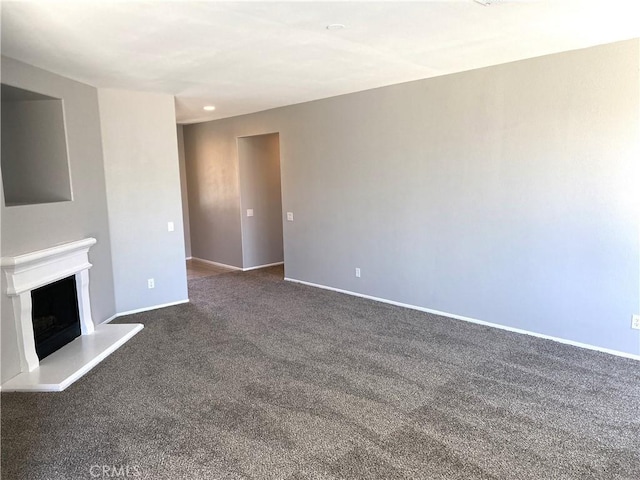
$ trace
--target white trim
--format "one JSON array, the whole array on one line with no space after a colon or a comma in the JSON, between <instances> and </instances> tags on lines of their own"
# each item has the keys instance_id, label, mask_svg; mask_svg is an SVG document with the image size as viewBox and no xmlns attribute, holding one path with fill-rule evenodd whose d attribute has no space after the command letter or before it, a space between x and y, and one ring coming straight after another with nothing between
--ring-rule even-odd
<instances>
[{"instance_id":1,"label":"white trim","mask_svg":"<svg viewBox=\"0 0 640 480\"><path fill-rule=\"evenodd\" d=\"M517 328L489 322L436 310L381 298L355 292L285 277L284 280L309 286L337 292L402 307L446 317L516 333L528 335L569 345L577 347L609 354L617 356L640 361L640 355L633 354L561 338Z\"/></svg>"},{"instance_id":2,"label":"white trim","mask_svg":"<svg viewBox=\"0 0 640 480\"><path fill-rule=\"evenodd\" d=\"M284 262L275 262L277 263L266 264L252 267L244 268L241 270L244 271L244 272L253 270L265 268L275 266L284 265Z\"/></svg>"},{"instance_id":3,"label":"white trim","mask_svg":"<svg viewBox=\"0 0 640 480\"><path fill-rule=\"evenodd\" d=\"M186 259L186 261L193 260L193 257L191 256L187 257L186 257L185 261Z\"/></svg>"},{"instance_id":4,"label":"white trim","mask_svg":"<svg viewBox=\"0 0 640 480\"><path fill-rule=\"evenodd\" d=\"M106 323L110 322L116 318L123 316L150 311L163 308L182 304L189 303L189 299L182 300L148 307L136 309L118 313L114 316L101 323Z\"/></svg>"},{"instance_id":5,"label":"white trim","mask_svg":"<svg viewBox=\"0 0 640 480\"><path fill-rule=\"evenodd\" d=\"M99 323L100 324L107 324L111 322L117 318L118 316L118 314L114 314L114 315Z\"/></svg>"},{"instance_id":6,"label":"white trim","mask_svg":"<svg viewBox=\"0 0 640 480\"><path fill-rule=\"evenodd\" d=\"M235 270L242 271L242 269L243 268L230 265L212 261L199 258L195 257L191 257L191 260L197 263L199 262L215 266L232 270Z\"/></svg>"},{"instance_id":7,"label":"white trim","mask_svg":"<svg viewBox=\"0 0 640 480\"><path fill-rule=\"evenodd\" d=\"M173 306L190 302L190 299L180 301L163 304L150 307L147 307L140 309L133 310L115 314L110 317L99 323L101 325L109 324L114 320L122 316L149 311L166 307Z\"/></svg>"}]
</instances>

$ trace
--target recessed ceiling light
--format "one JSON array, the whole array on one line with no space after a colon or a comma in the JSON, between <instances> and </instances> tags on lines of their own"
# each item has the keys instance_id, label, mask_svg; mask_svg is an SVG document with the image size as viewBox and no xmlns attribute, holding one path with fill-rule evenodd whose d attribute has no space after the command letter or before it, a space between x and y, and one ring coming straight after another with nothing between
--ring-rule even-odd
<instances>
[{"instance_id":1,"label":"recessed ceiling light","mask_svg":"<svg viewBox=\"0 0 640 480\"><path fill-rule=\"evenodd\" d=\"M337 24L330 24L326 26L326 29L329 30L340 30L345 28L345 25L336 23Z\"/></svg>"},{"instance_id":2,"label":"recessed ceiling light","mask_svg":"<svg viewBox=\"0 0 640 480\"><path fill-rule=\"evenodd\" d=\"M208 106L204 106L203 109L206 111L213 111L215 110L215 106L209 105Z\"/></svg>"}]
</instances>

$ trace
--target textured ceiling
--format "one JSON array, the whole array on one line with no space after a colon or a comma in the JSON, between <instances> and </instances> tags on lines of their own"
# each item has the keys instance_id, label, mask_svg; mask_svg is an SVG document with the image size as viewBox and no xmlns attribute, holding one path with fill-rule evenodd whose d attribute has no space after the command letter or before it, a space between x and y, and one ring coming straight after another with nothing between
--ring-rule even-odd
<instances>
[{"instance_id":1,"label":"textured ceiling","mask_svg":"<svg viewBox=\"0 0 640 480\"><path fill-rule=\"evenodd\" d=\"M177 122L186 123L226 117L372 88L632 38L640 37L640 23L637 19L637 0L531 0L496 0L488 7L471 0L454 0L415 2L202 2L180 1L118 2L113 0L74 2L2 2L2 54L95 86L161 92L176 95ZM327 24L344 23L345 30L326 30ZM208 103L217 106L214 112L203 112L202 107Z\"/></svg>"}]
</instances>

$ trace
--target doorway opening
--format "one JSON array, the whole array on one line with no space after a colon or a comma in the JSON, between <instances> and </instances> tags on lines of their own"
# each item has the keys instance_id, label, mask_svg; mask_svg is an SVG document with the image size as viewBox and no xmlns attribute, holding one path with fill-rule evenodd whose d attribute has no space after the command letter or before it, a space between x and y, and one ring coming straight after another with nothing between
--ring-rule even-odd
<instances>
[{"instance_id":1,"label":"doorway opening","mask_svg":"<svg viewBox=\"0 0 640 480\"><path fill-rule=\"evenodd\" d=\"M265 273L284 277L283 219L282 202L279 133L262 134L237 138L239 170L242 246L243 270L255 270L260 269Z\"/></svg>"}]
</instances>

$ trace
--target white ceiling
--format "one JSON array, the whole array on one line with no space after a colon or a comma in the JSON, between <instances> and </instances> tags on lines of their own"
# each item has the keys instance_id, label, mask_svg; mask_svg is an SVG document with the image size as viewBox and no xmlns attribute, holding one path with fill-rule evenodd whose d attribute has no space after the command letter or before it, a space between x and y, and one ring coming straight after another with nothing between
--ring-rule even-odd
<instances>
[{"instance_id":1,"label":"white ceiling","mask_svg":"<svg viewBox=\"0 0 640 480\"><path fill-rule=\"evenodd\" d=\"M415 2L232 2L153 1L11 2L2 0L2 54L95 86L161 92L176 95L177 122L188 123L232 116L347 93L625 39L640 37L640 22L636 10L637 0L494 0L488 7L471 0L450 0ZM346 29L333 31L325 29L329 23L343 23ZM215 104L215 112L203 112L203 105Z\"/></svg>"}]
</instances>

